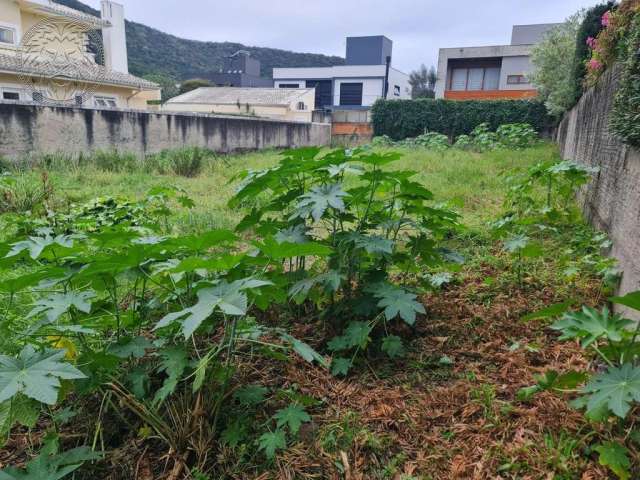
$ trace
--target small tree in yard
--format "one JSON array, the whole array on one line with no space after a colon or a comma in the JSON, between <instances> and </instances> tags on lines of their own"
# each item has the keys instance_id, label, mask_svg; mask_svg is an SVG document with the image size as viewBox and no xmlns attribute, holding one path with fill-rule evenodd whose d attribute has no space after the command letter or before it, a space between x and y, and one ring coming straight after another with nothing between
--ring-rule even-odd
<instances>
[{"instance_id":1,"label":"small tree in yard","mask_svg":"<svg viewBox=\"0 0 640 480\"><path fill-rule=\"evenodd\" d=\"M187 93L201 87L208 87L212 86L210 81L205 79L192 79L184 81L181 85L179 93L182 94Z\"/></svg>"},{"instance_id":2,"label":"small tree in yard","mask_svg":"<svg viewBox=\"0 0 640 480\"><path fill-rule=\"evenodd\" d=\"M583 12L579 12L571 17L564 23L557 26L547 33L543 41L532 50L532 62L534 66L534 71L530 77L532 82L537 88L549 111L553 115L559 115L573 106L575 102L575 86L574 65L572 61L575 56L577 35L582 22Z\"/></svg>"},{"instance_id":3,"label":"small tree in yard","mask_svg":"<svg viewBox=\"0 0 640 480\"><path fill-rule=\"evenodd\" d=\"M412 89L411 91L413 99L422 98L435 98L435 86L437 79L437 73L434 67L432 66L428 69L423 63L418 70L411 72L409 82Z\"/></svg>"}]
</instances>

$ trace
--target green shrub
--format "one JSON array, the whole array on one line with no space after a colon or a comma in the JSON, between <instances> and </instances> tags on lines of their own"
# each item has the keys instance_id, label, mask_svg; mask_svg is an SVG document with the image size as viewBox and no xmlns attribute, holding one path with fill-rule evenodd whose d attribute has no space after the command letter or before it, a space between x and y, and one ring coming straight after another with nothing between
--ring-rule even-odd
<instances>
[{"instance_id":1,"label":"green shrub","mask_svg":"<svg viewBox=\"0 0 640 480\"><path fill-rule=\"evenodd\" d=\"M148 168L155 170L163 174L173 174L186 177L196 177L202 170L208 158L214 155L212 151L198 147L189 147L175 150L166 150L158 154L148 157L146 163Z\"/></svg>"},{"instance_id":2,"label":"green shrub","mask_svg":"<svg viewBox=\"0 0 640 480\"><path fill-rule=\"evenodd\" d=\"M538 137L537 133L530 125L521 123L519 124L508 124L502 125L497 129L496 133L498 141L503 148L516 149L522 149L530 147L537 141Z\"/></svg>"},{"instance_id":3,"label":"green shrub","mask_svg":"<svg viewBox=\"0 0 640 480\"><path fill-rule=\"evenodd\" d=\"M134 171L140 167L140 163L136 155L130 152L120 152L116 150L110 151L96 151L86 160L102 170L113 172L127 172ZM84 162L84 158L80 160Z\"/></svg>"},{"instance_id":4,"label":"green shrub","mask_svg":"<svg viewBox=\"0 0 640 480\"><path fill-rule=\"evenodd\" d=\"M464 101L419 99L421 100L379 100L373 107L373 123L375 136L386 135L395 140L418 136L427 132L435 132L443 134L452 139L462 135L468 135L480 124L487 123L493 131L501 125L511 123L528 123L539 133L553 125L553 120L548 114L542 102L527 100Z\"/></svg>"},{"instance_id":5,"label":"green shrub","mask_svg":"<svg viewBox=\"0 0 640 480\"><path fill-rule=\"evenodd\" d=\"M39 182L31 175L21 173L16 175L12 175L8 173L0 174L0 213L10 212L17 213L22 213L32 211L36 208L41 205L46 198L48 193L48 185L46 181Z\"/></svg>"},{"instance_id":6,"label":"green shrub","mask_svg":"<svg viewBox=\"0 0 640 480\"><path fill-rule=\"evenodd\" d=\"M633 146L640 146L640 122L638 121L640 109L640 58L637 53L640 46L640 16L636 16L631 25L626 46L627 51L623 53L623 74L615 98L611 121L612 131L620 137L626 143Z\"/></svg>"},{"instance_id":7,"label":"green shrub","mask_svg":"<svg viewBox=\"0 0 640 480\"><path fill-rule=\"evenodd\" d=\"M545 35L543 40L532 49L531 60L534 68L529 77L531 81L536 87L542 100L551 115L559 116L575 104L575 84L573 62L575 55L577 34L582 21L582 14L578 13L552 29Z\"/></svg>"}]
</instances>

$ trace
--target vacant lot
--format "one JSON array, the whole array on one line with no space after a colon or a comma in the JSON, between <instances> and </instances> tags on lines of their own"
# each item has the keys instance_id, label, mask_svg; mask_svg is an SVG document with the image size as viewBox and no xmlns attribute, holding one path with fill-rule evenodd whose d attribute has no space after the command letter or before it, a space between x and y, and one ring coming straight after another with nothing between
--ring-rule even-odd
<instances>
[{"instance_id":1,"label":"vacant lot","mask_svg":"<svg viewBox=\"0 0 640 480\"><path fill-rule=\"evenodd\" d=\"M92 378L73 393L66 379L57 404L33 420L11 417L23 427L14 427L0 456L0 466L26 464L55 433L58 452L88 444L105 458L87 461L75 476L84 479L396 479L600 479L608 476L589 446L600 433L566 402L570 396L548 391L524 397L519 392L549 370L591 369L590 359L575 343L560 342L547 321L521 321L525 315L562 301L597 306L607 297L611 264L599 254L604 240L578 220L573 202L557 202L564 210L547 226L537 216L530 238L504 231L498 220L524 215L524 203L546 200L546 184L527 193L526 200L505 205L514 177L541 162L559 162L554 145L543 143L527 150L475 153L452 149L443 153L417 148L399 150L403 159L386 164L390 149L377 149L372 157L362 157L365 168L339 190L312 190L306 198L315 209L301 214L324 222L312 232L317 239L326 233L333 250L341 249L340 235L375 210L355 231L361 250L348 250L370 269L347 278L324 271L316 259L327 255L332 269L338 261L319 244L283 241L295 254L282 253L276 244L260 243L274 231L297 239L295 228L284 230L287 193L273 202L270 220L239 232L240 240L227 250L225 232L211 236L210 229L232 229L256 206L247 198L228 205L242 184L239 172L276 167L282 156L277 152L204 158L191 178L144 166L80 162L74 166L54 157L15 173L1 219L6 244L0 244L0 253L11 255L18 240L49 231L63 236L60 241L45 237L40 255L27 243L18 263L3 260L0 286L4 355L17 356L28 335L37 336L41 345L67 350L66 359ZM350 340L366 326L356 301L363 285L388 266L390 280L408 286L397 316L378 314L352 347ZM182 308L207 308L202 292L210 292L211 311L200 319L199 334L185 343L187 324L157 324ZM298 174L255 187L260 209L280 190L301 181ZM416 214L431 233L415 250L402 235L423 227L404 218ZM265 273L268 283L239 286L232 300L214 289L248 279ZM84 295L66 303L45 302L36 313L30 312L45 293ZM369 196L356 188L370 179L376 186L393 177L404 190L379 188ZM294 295L284 280L301 272L310 272L301 280ZM421 266L429 251L449 260ZM317 174L343 179L348 168ZM352 215L339 214L360 194ZM387 250L390 237L398 238L398 251ZM362 231L388 232L363 240ZM417 172L408 184L402 174L409 169ZM451 211L459 213L456 227L449 223ZM18 281L23 275L45 271L43 275ZM535 222L526 218L519 224L523 230ZM79 230L93 243L83 247ZM316 212L320 200L328 202L324 211ZM81 208L100 196L100 205ZM394 216L395 202L407 202ZM14 399L30 407L25 394ZM326 294L336 281L343 286ZM418 184L433 192L432 200ZM44 286L40 280L59 279Z\"/></svg>"}]
</instances>

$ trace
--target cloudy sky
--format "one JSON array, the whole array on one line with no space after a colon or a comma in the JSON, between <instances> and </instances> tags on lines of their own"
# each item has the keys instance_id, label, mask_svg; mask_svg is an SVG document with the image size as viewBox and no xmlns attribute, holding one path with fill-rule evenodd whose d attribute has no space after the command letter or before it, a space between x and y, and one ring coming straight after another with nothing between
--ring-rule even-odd
<instances>
[{"instance_id":1,"label":"cloudy sky","mask_svg":"<svg viewBox=\"0 0 640 480\"><path fill-rule=\"evenodd\" d=\"M558 22L582 8L599 3L595 0L316 0L180 0L118 0L125 5L127 18L178 36L198 40L239 42L247 45L279 48L301 52L311 52L344 56L346 36L385 34L394 41L394 66L407 72L424 63L428 66L437 64L437 50L442 47L508 44L510 39L511 25L519 24ZM98 9L101 0L83 0Z\"/></svg>"}]
</instances>

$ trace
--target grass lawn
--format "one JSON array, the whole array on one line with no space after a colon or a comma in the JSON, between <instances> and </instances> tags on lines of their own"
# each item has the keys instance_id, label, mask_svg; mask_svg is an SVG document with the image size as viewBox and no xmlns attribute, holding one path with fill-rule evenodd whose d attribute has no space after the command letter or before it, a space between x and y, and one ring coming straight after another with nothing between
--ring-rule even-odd
<instances>
[{"instance_id":1,"label":"grass lawn","mask_svg":"<svg viewBox=\"0 0 640 480\"><path fill-rule=\"evenodd\" d=\"M275 150L233 156L221 156L207 163L202 173L194 179L170 175L162 175L139 171L118 173L90 167L71 169L52 169L50 173L58 200L64 203L82 203L99 196L112 196L136 199L144 197L151 187L161 185L171 185L183 188L197 204L189 216L178 219L186 230L204 230L214 228L232 228L240 218L239 212L229 210L226 205L240 182L232 178L239 172L245 169L259 170L275 165L281 156ZM462 223L470 227L478 227L495 218L502 204L504 197L505 174L515 168L526 168L538 162L558 158L557 150L554 144L544 143L537 147L521 151L498 150L481 154L454 150L438 153L422 149L392 149L403 153L403 158L394 168L414 170L420 173L415 179L434 192L436 202L447 202L462 215Z\"/></svg>"}]
</instances>

